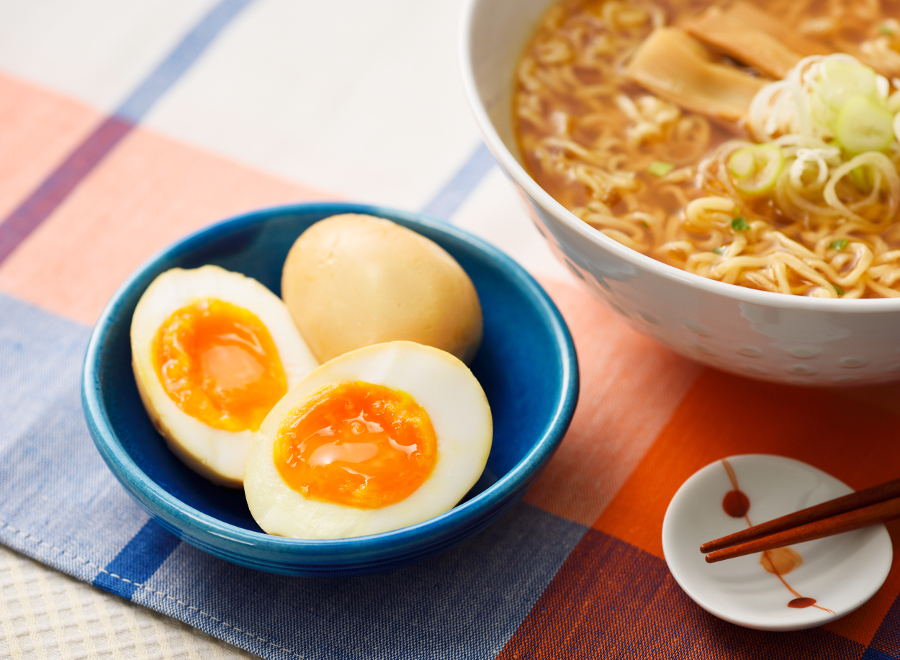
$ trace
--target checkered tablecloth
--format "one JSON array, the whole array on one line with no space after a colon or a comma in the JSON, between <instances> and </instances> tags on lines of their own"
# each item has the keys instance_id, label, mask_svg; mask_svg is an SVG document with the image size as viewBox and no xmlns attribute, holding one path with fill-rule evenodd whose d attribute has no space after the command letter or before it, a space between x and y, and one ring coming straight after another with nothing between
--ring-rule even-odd
<instances>
[{"instance_id":1,"label":"checkered tablecloth","mask_svg":"<svg viewBox=\"0 0 900 660\"><path fill-rule=\"evenodd\" d=\"M676 585L663 560L660 532L665 507L681 483L697 469L721 457L743 453L774 453L805 460L859 489L900 473L900 387L825 391L762 384L702 368L633 331L615 312L587 295L549 253L513 189L482 143L464 98L457 67L458 0L299 0L3 0L0 14L0 542L0 658L225 658L252 654L276 659L531 658L900 658L900 570L896 565L875 598L842 620L800 633L763 633L724 623L701 610ZM442 556L387 574L347 579L301 579L259 573L210 557L164 532L131 501L103 464L87 432L78 397L82 359L92 324L117 286L149 255L191 231L240 212L278 204L324 199L356 201L427 212L495 243L538 277L567 319L579 354L581 396L572 426L555 458L522 503L488 531ZM900 524L888 525L896 545Z\"/></svg>"}]
</instances>

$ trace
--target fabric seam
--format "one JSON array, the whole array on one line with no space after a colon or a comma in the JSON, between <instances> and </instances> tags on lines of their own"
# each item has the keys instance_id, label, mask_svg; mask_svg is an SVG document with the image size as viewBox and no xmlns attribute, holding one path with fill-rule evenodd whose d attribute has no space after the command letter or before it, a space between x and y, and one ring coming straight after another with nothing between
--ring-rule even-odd
<instances>
[{"instance_id":1,"label":"fabric seam","mask_svg":"<svg viewBox=\"0 0 900 660\"><path fill-rule=\"evenodd\" d=\"M58 554L69 557L104 574L160 597L180 605L201 615L216 623L223 625L239 633L264 643L274 648L287 653L301 660L308 660L307 657L269 640L242 629L162 591L157 590L144 584L135 582L124 577L110 572L96 564L71 552L57 547L33 535L20 530L0 519L0 525L26 540L41 546L46 546Z\"/></svg>"}]
</instances>

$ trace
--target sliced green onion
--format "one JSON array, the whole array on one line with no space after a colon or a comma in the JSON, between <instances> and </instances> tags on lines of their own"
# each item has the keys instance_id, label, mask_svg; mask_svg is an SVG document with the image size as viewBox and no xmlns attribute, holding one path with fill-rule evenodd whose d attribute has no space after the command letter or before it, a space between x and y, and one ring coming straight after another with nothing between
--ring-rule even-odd
<instances>
[{"instance_id":1,"label":"sliced green onion","mask_svg":"<svg viewBox=\"0 0 900 660\"><path fill-rule=\"evenodd\" d=\"M649 174L659 177L663 177L669 173L675 168L674 164L662 161L655 161L650 164L647 170Z\"/></svg>"},{"instance_id":2,"label":"sliced green onion","mask_svg":"<svg viewBox=\"0 0 900 660\"><path fill-rule=\"evenodd\" d=\"M845 294L845 292L842 287L836 284L833 285L833 286L838 296L841 297Z\"/></svg>"},{"instance_id":3,"label":"sliced green onion","mask_svg":"<svg viewBox=\"0 0 900 660\"><path fill-rule=\"evenodd\" d=\"M878 28L879 33L883 35L890 36L894 34L894 32L890 25L886 23L881 23Z\"/></svg>"},{"instance_id":4,"label":"sliced green onion","mask_svg":"<svg viewBox=\"0 0 900 660\"><path fill-rule=\"evenodd\" d=\"M872 99L877 98L877 73L869 67L837 59L828 59L823 62L819 77L824 86L823 93L823 100L833 111L839 111L847 101L854 97L860 96Z\"/></svg>"},{"instance_id":5,"label":"sliced green onion","mask_svg":"<svg viewBox=\"0 0 900 660\"><path fill-rule=\"evenodd\" d=\"M731 227L736 231L746 231L750 229L750 226L744 217L735 217L731 222Z\"/></svg>"},{"instance_id":6,"label":"sliced green onion","mask_svg":"<svg viewBox=\"0 0 900 660\"><path fill-rule=\"evenodd\" d=\"M836 239L829 244L829 248L838 251L840 251L844 249L848 243L847 239Z\"/></svg>"},{"instance_id":7,"label":"sliced green onion","mask_svg":"<svg viewBox=\"0 0 900 660\"><path fill-rule=\"evenodd\" d=\"M745 178L751 176L754 172L756 168L756 160L754 156L752 147L737 149L729 159L729 168L732 174L738 178Z\"/></svg>"},{"instance_id":8,"label":"sliced green onion","mask_svg":"<svg viewBox=\"0 0 900 660\"><path fill-rule=\"evenodd\" d=\"M738 191L746 195L754 196L764 194L773 188L785 164L785 158L783 152L777 145L769 143L740 148L729 156L728 167L734 184Z\"/></svg>"},{"instance_id":9,"label":"sliced green onion","mask_svg":"<svg viewBox=\"0 0 900 660\"><path fill-rule=\"evenodd\" d=\"M717 247L712 249L713 253L721 256L724 255L725 250L724 246L720 247Z\"/></svg>"},{"instance_id":10,"label":"sliced green onion","mask_svg":"<svg viewBox=\"0 0 900 660\"><path fill-rule=\"evenodd\" d=\"M851 153L858 154L871 151L880 151L886 148L894 138L893 117L887 109L866 96L854 96L845 103L839 112L834 128L835 138L842 148Z\"/></svg>"}]
</instances>

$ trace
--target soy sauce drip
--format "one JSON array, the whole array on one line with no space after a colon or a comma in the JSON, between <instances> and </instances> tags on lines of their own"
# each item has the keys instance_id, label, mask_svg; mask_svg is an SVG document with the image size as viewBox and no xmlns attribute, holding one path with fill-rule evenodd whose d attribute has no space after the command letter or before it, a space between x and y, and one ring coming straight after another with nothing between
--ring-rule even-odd
<instances>
[{"instance_id":1,"label":"soy sauce drip","mask_svg":"<svg viewBox=\"0 0 900 660\"><path fill-rule=\"evenodd\" d=\"M723 500L723 508L728 515L735 518L741 518L746 516L748 512L750 504L749 499L746 494L739 490L732 490L727 493Z\"/></svg>"},{"instance_id":2,"label":"soy sauce drip","mask_svg":"<svg viewBox=\"0 0 900 660\"><path fill-rule=\"evenodd\" d=\"M750 501L748 496L739 488L736 475L732 467L726 459L721 460L732 485L732 490L725 494L722 504L723 508L727 515L736 518L744 518L750 526L749 518L747 516L750 506Z\"/></svg>"},{"instance_id":3,"label":"soy sauce drip","mask_svg":"<svg viewBox=\"0 0 900 660\"><path fill-rule=\"evenodd\" d=\"M733 489L727 492L722 501L722 507L726 514L735 518L744 518L748 525L753 527L748 515L751 504L749 498L739 487L736 475L732 466L725 458L721 460ZM766 570L774 574L791 593L795 598L788 602L788 607L800 609L809 607L813 607L829 613L834 614L832 610L817 605L815 599L803 596L791 587L784 578L782 572L778 569L775 558L775 553L779 552L788 551L792 553L799 559L799 555L788 547L771 551L763 551L761 563Z\"/></svg>"}]
</instances>

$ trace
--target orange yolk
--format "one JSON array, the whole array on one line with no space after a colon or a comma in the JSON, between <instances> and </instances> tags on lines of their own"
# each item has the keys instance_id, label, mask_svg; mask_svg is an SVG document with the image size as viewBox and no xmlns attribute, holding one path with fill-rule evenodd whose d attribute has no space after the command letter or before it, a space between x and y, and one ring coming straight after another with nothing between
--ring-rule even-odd
<instances>
[{"instance_id":1,"label":"orange yolk","mask_svg":"<svg viewBox=\"0 0 900 660\"><path fill-rule=\"evenodd\" d=\"M287 392L287 380L276 348L269 332L256 315L233 304L215 299L204 299L176 311L161 326L154 337L153 351L154 365L161 384L168 395L182 411L213 428L234 432L246 430L256 431L272 407Z\"/></svg>"},{"instance_id":2,"label":"orange yolk","mask_svg":"<svg viewBox=\"0 0 900 660\"><path fill-rule=\"evenodd\" d=\"M401 501L415 491L430 476L436 461L436 436L428 414L410 395L384 386L357 381L327 384L293 409L281 425L274 447L275 466L282 478L292 489L313 499L367 509L378 508Z\"/></svg>"}]
</instances>

